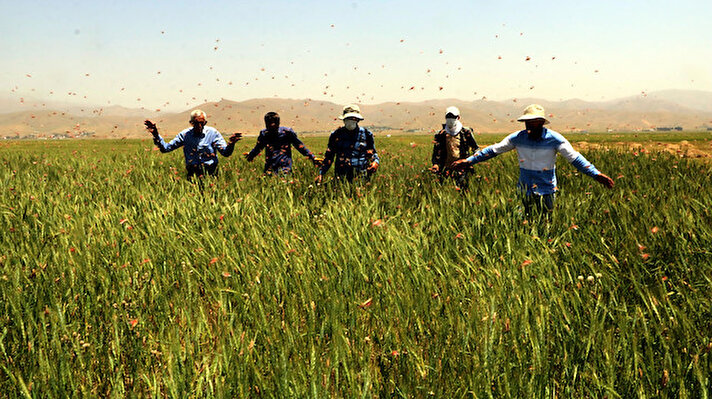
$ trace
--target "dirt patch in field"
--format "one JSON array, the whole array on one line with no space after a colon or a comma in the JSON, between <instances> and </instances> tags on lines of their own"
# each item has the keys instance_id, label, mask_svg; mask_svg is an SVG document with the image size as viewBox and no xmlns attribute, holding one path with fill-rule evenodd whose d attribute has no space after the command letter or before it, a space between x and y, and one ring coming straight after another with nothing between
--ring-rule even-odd
<instances>
[{"instance_id":1,"label":"dirt patch in field","mask_svg":"<svg viewBox=\"0 0 712 399\"><path fill-rule=\"evenodd\" d=\"M712 161L712 144L708 141L691 143L685 140L675 143L653 142L636 143L624 142L590 143L583 141L573 144L578 150L583 151L590 149L613 148L625 149L637 154L643 153L666 152L684 158L699 158L708 161Z\"/></svg>"}]
</instances>

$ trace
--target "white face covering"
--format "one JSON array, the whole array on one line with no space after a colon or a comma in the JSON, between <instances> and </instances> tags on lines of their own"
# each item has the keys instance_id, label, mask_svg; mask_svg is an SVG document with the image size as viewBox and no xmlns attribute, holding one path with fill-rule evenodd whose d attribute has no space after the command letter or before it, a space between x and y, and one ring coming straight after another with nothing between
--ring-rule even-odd
<instances>
[{"instance_id":1,"label":"white face covering","mask_svg":"<svg viewBox=\"0 0 712 399\"><path fill-rule=\"evenodd\" d=\"M354 130L356 129L358 125L358 121L353 120L349 119L345 119L344 122L344 126L349 130Z\"/></svg>"},{"instance_id":2,"label":"white face covering","mask_svg":"<svg viewBox=\"0 0 712 399\"><path fill-rule=\"evenodd\" d=\"M459 133L462 128L462 123L456 118L446 118L446 122L445 129L447 133L453 136L455 136Z\"/></svg>"}]
</instances>

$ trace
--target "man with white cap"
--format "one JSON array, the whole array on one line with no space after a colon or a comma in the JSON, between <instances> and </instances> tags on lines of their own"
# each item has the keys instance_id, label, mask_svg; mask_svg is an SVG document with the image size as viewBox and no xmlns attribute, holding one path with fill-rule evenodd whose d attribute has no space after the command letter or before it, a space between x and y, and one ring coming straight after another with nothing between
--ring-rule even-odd
<instances>
[{"instance_id":1,"label":"man with white cap","mask_svg":"<svg viewBox=\"0 0 712 399\"><path fill-rule=\"evenodd\" d=\"M475 140L471 129L463 126L460 120L460 111L456 106L451 106L446 109L446 123L442 125L442 129L435 134L433 142L432 163L431 171L439 175L441 183L446 178L453 178L457 187L462 190L467 190L468 186L468 175L472 168L452 168L453 163L458 160L467 158L471 150L475 151L479 148Z\"/></svg>"},{"instance_id":2,"label":"man with white cap","mask_svg":"<svg viewBox=\"0 0 712 399\"><path fill-rule=\"evenodd\" d=\"M190 179L194 176L201 177L206 174L213 176L217 174L218 159L216 151L228 158L233 152L235 143L241 139L242 133L234 133L227 142L215 128L206 125L207 114L200 110L193 110L190 115L190 124L193 126L182 131L167 144L159 134L156 124L147 119L144 123L147 130L153 135L154 143L163 154L183 146L187 173L187 178Z\"/></svg>"},{"instance_id":3,"label":"man with white cap","mask_svg":"<svg viewBox=\"0 0 712 399\"><path fill-rule=\"evenodd\" d=\"M327 149L324 155L323 163L315 182L321 183L324 175L335 161L335 175L337 179L345 179L350 182L356 177L361 177L367 180L378 169L380 162L375 147L373 134L368 129L358 126L359 121L364 120L357 105L348 105L343 108L342 114L338 118L344 121L344 126L339 128L332 132L329 138Z\"/></svg>"},{"instance_id":4,"label":"man with white cap","mask_svg":"<svg viewBox=\"0 0 712 399\"><path fill-rule=\"evenodd\" d=\"M557 151L581 172L593 178L607 188L611 188L615 185L612 179L599 171L579 153L575 151L569 142L560 134L543 126L549 122L546 118L544 108L536 103L526 107L522 116L517 120L525 123L526 129L511 134L499 143L487 147L466 159L456 161L454 166L462 168L482 162L513 149L517 149L520 168L520 175L518 184L524 195L523 201L526 215L530 215L533 207L540 211L544 210L548 213L553 210L555 193L557 189L557 181L555 173L555 161Z\"/></svg>"}]
</instances>

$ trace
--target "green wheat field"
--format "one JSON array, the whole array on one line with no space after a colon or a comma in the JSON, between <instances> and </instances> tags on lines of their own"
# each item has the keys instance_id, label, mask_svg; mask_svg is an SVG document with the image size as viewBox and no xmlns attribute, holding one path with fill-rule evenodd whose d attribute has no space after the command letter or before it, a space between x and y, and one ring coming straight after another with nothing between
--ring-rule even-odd
<instances>
[{"instance_id":1,"label":"green wheat field","mask_svg":"<svg viewBox=\"0 0 712 399\"><path fill-rule=\"evenodd\" d=\"M431 136L376 136L382 166L369 185L311 185L317 171L295 151L295 172L290 180L261 176L263 156L248 164L239 154L254 146L254 136L238 143L234 156L220 159L220 176L199 186L185 181L182 150L161 155L149 140L14 141L0 143L0 397L345 398L709 398L712 385L712 163L675 154L634 151L625 144L581 152L617 184L609 191L559 158L557 163L560 190L552 220L524 220L515 186L518 172L514 151L476 166L467 193L458 192L452 184L441 184L424 169L430 166ZM327 137L307 137L304 142L315 152L324 152ZM710 133L683 136L700 146L710 148ZM476 136L480 144L491 144L505 135ZM612 141L645 141L631 134ZM606 144L606 134L584 139ZM676 141L682 136L667 135L650 139Z\"/></svg>"}]
</instances>

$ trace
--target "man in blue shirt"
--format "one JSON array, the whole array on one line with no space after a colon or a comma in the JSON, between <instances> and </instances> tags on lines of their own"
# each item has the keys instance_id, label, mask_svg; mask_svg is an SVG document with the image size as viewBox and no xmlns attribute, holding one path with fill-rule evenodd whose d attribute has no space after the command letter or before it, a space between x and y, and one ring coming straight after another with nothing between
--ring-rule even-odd
<instances>
[{"instance_id":1,"label":"man in blue shirt","mask_svg":"<svg viewBox=\"0 0 712 399\"><path fill-rule=\"evenodd\" d=\"M255 147L245 156L249 163L265 148L265 160L264 173L267 174L275 173L280 174L289 174L292 170L292 164L291 147L293 146L302 154L312 161L315 165L319 166L320 162L314 155L302 142L292 128L280 126L280 116L275 112L268 112L264 117L265 124L266 128L260 131Z\"/></svg>"},{"instance_id":2,"label":"man in blue shirt","mask_svg":"<svg viewBox=\"0 0 712 399\"><path fill-rule=\"evenodd\" d=\"M217 173L218 159L216 151L228 158L233 152L235 143L241 139L242 133L234 133L229 139L227 143L219 132L214 128L206 125L207 114L200 110L193 110L190 115L190 124L193 126L182 131L172 140L167 144L159 134L156 124L148 120L144 121L146 128L153 136L154 142L162 153L170 152L178 148L183 147L188 180L195 176L201 177L207 174L214 177Z\"/></svg>"},{"instance_id":3,"label":"man in blue shirt","mask_svg":"<svg viewBox=\"0 0 712 399\"><path fill-rule=\"evenodd\" d=\"M511 134L499 143L489 146L469 157L455 162L452 166L462 168L482 162L513 149L517 150L519 159L520 173L518 184L524 195L525 214L530 215L533 207L549 212L553 210L555 193L557 189L557 182L555 172L555 163L557 151L581 172L593 178L607 188L611 188L615 185L612 179L599 171L579 153L575 151L569 142L560 134L543 126L550 122L546 119L544 108L537 104L532 104L525 109L523 115L517 120L525 123L526 129Z\"/></svg>"},{"instance_id":4,"label":"man in blue shirt","mask_svg":"<svg viewBox=\"0 0 712 399\"><path fill-rule=\"evenodd\" d=\"M323 164L315 181L317 184L323 182L323 176L335 160L335 175L337 179L345 179L351 183L355 177L363 177L366 181L378 169L380 162L375 147L373 134L367 129L358 126L359 121L364 119L360 113L360 108L356 105L348 105L343 108L342 115L338 117L344 121L344 126L337 129L331 133L325 154Z\"/></svg>"}]
</instances>

